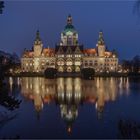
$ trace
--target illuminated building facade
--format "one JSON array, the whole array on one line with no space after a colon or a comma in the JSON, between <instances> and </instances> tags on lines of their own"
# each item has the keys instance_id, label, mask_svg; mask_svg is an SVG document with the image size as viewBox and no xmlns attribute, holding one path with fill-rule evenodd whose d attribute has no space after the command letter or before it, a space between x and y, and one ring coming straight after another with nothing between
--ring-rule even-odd
<instances>
[{"instance_id":1,"label":"illuminated building facade","mask_svg":"<svg viewBox=\"0 0 140 140\"><path fill-rule=\"evenodd\" d=\"M95 48L88 49L84 49L83 45L80 45L78 41L78 33L72 23L72 18L70 14L67 18L67 24L64 29L61 33L61 39L59 43L55 46L55 49L51 48L43 48L43 44L40 37L39 32L40 31L37 31L36 36L32 50L24 50L24 52L21 59L21 64L22 72L43 72L48 68L56 68L58 72L62 73L65 72L71 73L73 72L77 73L81 71L82 68L94 68L96 72L116 72L118 69L118 60L117 53L114 51L108 51L105 45L104 39L103 36L103 32L99 32L99 38L97 44Z\"/></svg>"}]
</instances>

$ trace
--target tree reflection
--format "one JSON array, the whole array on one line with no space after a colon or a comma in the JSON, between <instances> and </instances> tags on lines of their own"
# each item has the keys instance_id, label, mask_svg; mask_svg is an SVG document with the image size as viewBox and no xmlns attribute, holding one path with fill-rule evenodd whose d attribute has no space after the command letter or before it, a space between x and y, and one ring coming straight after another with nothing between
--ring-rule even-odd
<instances>
[{"instance_id":1,"label":"tree reflection","mask_svg":"<svg viewBox=\"0 0 140 140\"><path fill-rule=\"evenodd\" d=\"M78 107L83 104L87 104L86 103L95 105L95 108L97 112L97 117L102 120L105 104L110 101L115 101L119 95L118 94L123 89L121 88L126 88L126 93L130 92L129 91L129 81L128 79L106 78L95 78L95 80L82 80L79 78L68 78L46 79L37 77L31 78L21 78L21 92L26 99L34 100L33 101L36 112L39 112L36 114L40 114L45 104L49 104L55 102L58 107L59 105L61 117L64 121L66 124L66 128L69 133L72 131L72 127L78 116ZM118 85L120 86L115 86Z\"/></svg>"},{"instance_id":2,"label":"tree reflection","mask_svg":"<svg viewBox=\"0 0 140 140\"><path fill-rule=\"evenodd\" d=\"M124 139L140 139L140 123L134 122L136 121L126 120L119 120L118 124L119 134L119 138Z\"/></svg>"},{"instance_id":3,"label":"tree reflection","mask_svg":"<svg viewBox=\"0 0 140 140\"><path fill-rule=\"evenodd\" d=\"M21 102L21 100L17 99L13 96L8 95L9 91L8 93L8 85L4 83L3 84L2 88L1 86L0 89L0 105L1 105L8 109L9 110L14 110L18 108L19 108L19 106Z\"/></svg>"},{"instance_id":4,"label":"tree reflection","mask_svg":"<svg viewBox=\"0 0 140 140\"><path fill-rule=\"evenodd\" d=\"M3 82L2 85L1 87L0 85L0 127L4 126L6 123L16 118L17 117L17 113L16 111L20 106L21 100L17 99L15 96L11 95L9 95L9 89L8 91L9 87L8 84L7 84Z\"/></svg>"}]
</instances>

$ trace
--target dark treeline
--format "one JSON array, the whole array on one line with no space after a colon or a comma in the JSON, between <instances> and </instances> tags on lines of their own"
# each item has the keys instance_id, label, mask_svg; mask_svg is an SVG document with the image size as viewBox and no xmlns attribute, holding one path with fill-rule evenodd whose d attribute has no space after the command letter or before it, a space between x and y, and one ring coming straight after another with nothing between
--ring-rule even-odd
<instances>
[{"instance_id":1,"label":"dark treeline","mask_svg":"<svg viewBox=\"0 0 140 140\"><path fill-rule=\"evenodd\" d=\"M119 134L118 138L121 139L140 139L140 123L136 122L137 121L125 120L119 120L118 125Z\"/></svg>"},{"instance_id":2,"label":"dark treeline","mask_svg":"<svg viewBox=\"0 0 140 140\"><path fill-rule=\"evenodd\" d=\"M140 56L138 55L137 55L131 60L123 60L122 63L122 67L123 71L126 71L131 73L135 73L136 74L140 72Z\"/></svg>"},{"instance_id":3,"label":"dark treeline","mask_svg":"<svg viewBox=\"0 0 140 140\"><path fill-rule=\"evenodd\" d=\"M8 72L9 72L10 69L14 69L12 70L16 69L17 65L20 65L20 61L18 56L14 53L12 54L6 53L2 51L0 51L0 85L1 85L4 78L4 75Z\"/></svg>"},{"instance_id":4,"label":"dark treeline","mask_svg":"<svg viewBox=\"0 0 140 140\"><path fill-rule=\"evenodd\" d=\"M3 12L4 5L4 1L0 1L0 14L4 13Z\"/></svg>"},{"instance_id":5,"label":"dark treeline","mask_svg":"<svg viewBox=\"0 0 140 140\"><path fill-rule=\"evenodd\" d=\"M18 62L19 64L19 59L17 55L14 53L12 54L6 53L2 51L0 51L0 106L2 106L6 108L7 109L12 111L13 110L18 109L21 102L22 101L17 99L13 96L11 96L7 93L9 93L9 86L8 84L4 82L4 77L6 72L10 69L16 66L17 64ZM2 116L0 119L3 120L5 120ZM0 110L0 116L2 112Z\"/></svg>"},{"instance_id":6,"label":"dark treeline","mask_svg":"<svg viewBox=\"0 0 140 140\"><path fill-rule=\"evenodd\" d=\"M133 9L134 13L138 14L139 17L140 15L140 0L136 0L134 7L134 11Z\"/></svg>"}]
</instances>

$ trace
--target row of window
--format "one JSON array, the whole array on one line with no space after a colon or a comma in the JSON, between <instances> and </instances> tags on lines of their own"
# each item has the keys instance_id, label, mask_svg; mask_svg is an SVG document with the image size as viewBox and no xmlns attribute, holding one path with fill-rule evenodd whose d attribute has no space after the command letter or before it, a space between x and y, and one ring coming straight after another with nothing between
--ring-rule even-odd
<instances>
[{"instance_id":1,"label":"row of window","mask_svg":"<svg viewBox=\"0 0 140 140\"><path fill-rule=\"evenodd\" d=\"M70 54L66 55L62 54L63 55L58 55L59 59L61 57L81 57L81 55L79 54L72 55Z\"/></svg>"},{"instance_id":2,"label":"row of window","mask_svg":"<svg viewBox=\"0 0 140 140\"><path fill-rule=\"evenodd\" d=\"M84 63L85 66L89 66L87 65L91 66L117 66L116 62L115 64L100 64L98 65L98 63L93 63L95 64L91 63Z\"/></svg>"},{"instance_id":3,"label":"row of window","mask_svg":"<svg viewBox=\"0 0 140 140\"><path fill-rule=\"evenodd\" d=\"M37 60L23 60L22 63L33 63L37 61L40 63L41 62L55 62L55 60L50 59L52 60L48 60L42 59L44 60L40 59L42 60L39 59Z\"/></svg>"},{"instance_id":4,"label":"row of window","mask_svg":"<svg viewBox=\"0 0 140 140\"><path fill-rule=\"evenodd\" d=\"M105 62L117 62L117 60L115 59L105 59ZM85 60L84 62L86 63L90 62L89 63L95 62L93 63L98 63L98 61L96 60L88 60L90 61Z\"/></svg>"},{"instance_id":5,"label":"row of window","mask_svg":"<svg viewBox=\"0 0 140 140\"><path fill-rule=\"evenodd\" d=\"M27 66L29 67L22 67L22 70L27 72L32 71L30 72L34 71L34 69L37 73L37 71L41 70L41 71L47 68L43 66L39 67L37 67L36 70L33 68L35 67L31 67ZM50 67L54 68L54 66L47 66Z\"/></svg>"},{"instance_id":6,"label":"row of window","mask_svg":"<svg viewBox=\"0 0 140 140\"><path fill-rule=\"evenodd\" d=\"M22 66L34 66L34 63L25 63L27 64L22 64ZM53 62L49 63L44 64L46 63L41 63L41 65L55 65L55 63ZM40 64L39 63L39 65L40 65Z\"/></svg>"},{"instance_id":7,"label":"row of window","mask_svg":"<svg viewBox=\"0 0 140 140\"><path fill-rule=\"evenodd\" d=\"M26 71L33 71L34 70L33 67L23 67L22 69ZM43 69L41 70L45 69L45 67L41 67L40 69ZM39 70L39 66L38 68L37 66L36 70Z\"/></svg>"},{"instance_id":8,"label":"row of window","mask_svg":"<svg viewBox=\"0 0 140 140\"><path fill-rule=\"evenodd\" d=\"M117 59L105 59L106 62L110 62L109 61L113 62L117 62Z\"/></svg>"}]
</instances>

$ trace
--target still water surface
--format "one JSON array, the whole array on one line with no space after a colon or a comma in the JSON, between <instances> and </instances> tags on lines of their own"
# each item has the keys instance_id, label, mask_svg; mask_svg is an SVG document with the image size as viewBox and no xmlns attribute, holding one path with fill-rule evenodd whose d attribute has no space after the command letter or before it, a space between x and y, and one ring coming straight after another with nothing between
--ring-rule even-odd
<instances>
[{"instance_id":1,"label":"still water surface","mask_svg":"<svg viewBox=\"0 0 140 140\"><path fill-rule=\"evenodd\" d=\"M60 78L52 80L38 77L26 77L22 78L8 78L7 82L9 86L9 95L15 96L17 99L21 99L22 101L19 108L10 112L16 113L16 117L12 119L0 126L0 138L7 138L19 136L21 138L121 138L121 132L119 126L119 120L125 120L134 121L138 124L140 124L140 79L118 78L96 78L93 80L83 80L79 78Z\"/></svg>"}]
</instances>

